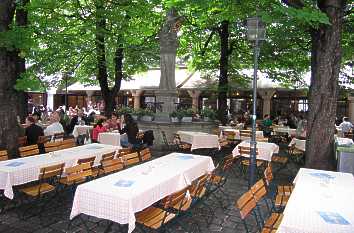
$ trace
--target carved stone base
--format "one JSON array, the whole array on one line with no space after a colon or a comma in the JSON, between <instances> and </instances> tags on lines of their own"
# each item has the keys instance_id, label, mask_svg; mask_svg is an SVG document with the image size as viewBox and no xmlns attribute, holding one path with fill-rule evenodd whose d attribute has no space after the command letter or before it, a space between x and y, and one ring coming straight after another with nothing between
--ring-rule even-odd
<instances>
[{"instance_id":1,"label":"carved stone base","mask_svg":"<svg viewBox=\"0 0 354 233\"><path fill-rule=\"evenodd\" d=\"M170 118L169 116L174 110L175 112L176 107L175 103L177 102L177 91L175 90L156 90L155 93L156 98L156 102L161 103L161 107L160 111L157 110L155 117L155 122L170 122Z\"/></svg>"}]
</instances>

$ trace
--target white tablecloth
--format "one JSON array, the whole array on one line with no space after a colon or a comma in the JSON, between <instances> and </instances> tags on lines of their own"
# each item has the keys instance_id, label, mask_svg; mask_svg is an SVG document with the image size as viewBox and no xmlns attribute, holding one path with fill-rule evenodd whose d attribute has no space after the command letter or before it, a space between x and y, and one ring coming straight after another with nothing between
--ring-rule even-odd
<instances>
[{"instance_id":1,"label":"white tablecloth","mask_svg":"<svg viewBox=\"0 0 354 233\"><path fill-rule=\"evenodd\" d=\"M306 140L296 139L298 138L292 138L291 143L290 141L289 146L295 145L295 148L304 152L306 147Z\"/></svg>"},{"instance_id":2,"label":"white tablecloth","mask_svg":"<svg viewBox=\"0 0 354 233\"><path fill-rule=\"evenodd\" d=\"M273 143L263 142L257 142L256 148L257 146L258 152L257 159L261 160L270 161L271 161L273 154L279 152L279 146ZM235 157L239 155L239 146L250 147L250 143L248 139L247 141L243 141L234 148L232 152L233 156ZM248 156L243 155L243 156L248 157Z\"/></svg>"},{"instance_id":3,"label":"white tablecloth","mask_svg":"<svg viewBox=\"0 0 354 233\"><path fill-rule=\"evenodd\" d=\"M294 181L296 185L290 197L284 212L284 216L277 232L282 233L354 233L354 179L352 174L309 169L301 168Z\"/></svg>"},{"instance_id":4,"label":"white tablecloth","mask_svg":"<svg viewBox=\"0 0 354 233\"><path fill-rule=\"evenodd\" d=\"M180 131L176 133L179 134L181 141L187 143L191 144L191 150L192 150L200 148L218 148L220 147L218 137L217 135L210 134L202 132L181 131Z\"/></svg>"},{"instance_id":5,"label":"white tablecloth","mask_svg":"<svg viewBox=\"0 0 354 233\"><path fill-rule=\"evenodd\" d=\"M65 163L65 167L70 167L76 164L78 159L82 158L86 158L96 156L95 165L99 164L103 154L112 152L118 149L118 147L109 145L99 144L95 143L57 151L45 154L9 160L0 162L0 190L4 190L4 195L12 200L14 196L12 187L14 186L23 184L38 180L40 168L61 163Z\"/></svg>"},{"instance_id":6,"label":"white tablecloth","mask_svg":"<svg viewBox=\"0 0 354 233\"><path fill-rule=\"evenodd\" d=\"M75 138L79 136L80 135L86 134L89 129L90 133L92 133L93 126L85 125L75 125L72 133Z\"/></svg>"},{"instance_id":7,"label":"white tablecloth","mask_svg":"<svg viewBox=\"0 0 354 233\"><path fill-rule=\"evenodd\" d=\"M232 139L239 140L246 140L251 138L247 137L243 137L241 138L240 134L240 130L234 129L230 129L226 128L220 131L220 136L221 138L225 136L224 135L228 133L228 132L232 132L235 133L235 137ZM262 138L264 137L263 132L264 131L256 131L256 138Z\"/></svg>"},{"instance_id":8,"label":"white tablecloth","mask_svg":"<svg viewBox=\"0 0 354 233\"><path fill-rule=\"evenodd\" d=\"M120 141L121 135L119 133L113 132L105 132L103 133L99 133L98 137L98 141L103 144L106 144L121 147Z\"/></svg>"},{"instance_id":9,"label":"white tablecloth","mask_svg":"<svg viewBox=\"0 0 354 233\"><path fill-rule=\"evenodd\" d=\"M273 130L274 132L283 133L287 133L289 135L296 135L296 129L294 129L286 127L274 127Z\"/></svg>"},{"instance_id":10,"label":"white tablecloth","mask_svg":"<svg viewBox=\"0 0 354 233\"><path fill-rule=\"evenodd\" d=\"M191 184L191 182L200 176L215 169L211 157L177 153L173 153L168 155L128 169L78 186L75 195L72 209L70 217L71 219L82 213L88 215L110 220L122 224L129 224L129 232L132 232L135 227L135 213L142 210L163 198Z\"/></svg>"},{"instance_id":11,"label":"white tablecloth","mask_svg":"<svg viewBox=\"0 0 354 233\"><path fill-rule=\"evenodd\" d=\"M345 145L352 144L354 143L352 139L348 138L336 137L336 142L337 140L338 145Z\"/></svg>"}]
</instances>

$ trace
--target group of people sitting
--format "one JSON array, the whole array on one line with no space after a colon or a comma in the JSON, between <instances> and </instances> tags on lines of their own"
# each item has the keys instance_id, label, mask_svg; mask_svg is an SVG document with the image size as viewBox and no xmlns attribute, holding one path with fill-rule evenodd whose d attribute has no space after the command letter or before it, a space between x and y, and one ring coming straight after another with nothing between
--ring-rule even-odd
<instances>
[{"instance_id":1,"label":"group of people sitting","mask_svg":"<svg viewBox=\"0 0 354 233\"><path fill-rule=\"evenodd\" d=\"M39 136L45 136L52 137L57 134L64 134L68 136L71 135L76 125L93 125L92 135L90 135L92 142L98 142L98 137L99 133L116 130L121 134L127 134L127 137L122 137L121 144L124 147L132 147L136 146L140 143L137 137L139 131L137 123L134 120L130 114L126 114L121 122L120 118L114 111L109 119L105 118L107 117L92 114L87 116L83 111L79 109L71 112L68 125L64 123L61 111L55 111L50 114L48 125L41 121L41 115L37 112L28 115L25 122L22 126L25 130L24 134L27 138L27 144L30 145L37 144ZM64 116L68 118L68 115Z\"/></svg>"}]
</instances>

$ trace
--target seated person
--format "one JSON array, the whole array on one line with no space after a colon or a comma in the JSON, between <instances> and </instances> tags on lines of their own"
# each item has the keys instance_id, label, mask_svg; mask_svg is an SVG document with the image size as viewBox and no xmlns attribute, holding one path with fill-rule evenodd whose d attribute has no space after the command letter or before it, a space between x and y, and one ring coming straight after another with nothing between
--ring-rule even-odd
<instances>
[{"instance_id":1,"label":"seated person","mask_svg":"<svg viewBox=\"0 0 354 233\"><path fill-rule=\"evenodd\" d=\"M74 116L72 118L68 127L68 133L72 133L73 129L74 129L75 125L85 125L89 124L88 120L84 115L83 111L79 109L77 112L74 112Z\"/></svg>"},{"instance_id":2,"label":"seated person","mask_svg":"<svg viewBox=\"0 0 354 233\"><path fill-rule=\"evenodd\" d=\"M93 127L92 136L92 141L93 143L97 143L98 141L98 137L99 133L106 132L107 132L107 128L103 125L105 121L102 117L101 119L98 120L94 128Z\"/></svg>"},{"instance_id":3,"label":"seated person","mask_svg":"<svg viewBox=\"0 0 354 233\"><path fill-rule=\"evenodd\" d=\"M25 130L25 136L27 136L27 141L28 145L33 145L37 144L37 143L39 136L43 136L44 134L43 128L35 124L35 120L32 116L28 116L26 119L26 124L27 126Z\"/></svg>"},{"instance_id":4,"label":"seated person","mask_svg":"<svg viewBox=\"0 0 354 233\"><path fill-rule=\"evenodd\" d=\"M32 115L33 119L34 117L35 123L35 124L43 128L44 128L44 127L41 121L41 113L39 112L34 112Z\"/></svg>"},{"instance_id":5,"label":"seated person","mask_svg":"<svg viewBox=\"0 0 354 233\"><path fill-rule=\"evenodd\" d=\"M263 121L262 122L263 133L265 137L267 137L271 136L271 130L270 126L272 126L272 122L273 123L271 119L270 120L270 115L266 114L264 117Z\"/></svg>"},{"instance_id":6,"label":"seated person","mask_svg":"<svg viewBox=\"0 0 354 233\"><path fill-rule=\"evenodd\" d=\"M125 125L120 131L119 129L120 134L124 134L125 132L127 135L127 139L129 140L124 140L124 137L121 137L121 146L124 147L132 147L132 148L141 146L140 145L140 143L138 139L137 140L137 135L139 131L137 124L134 120L130 114L126 114L125 116L124 114L124 121Z\"/></svg>"},{"instance_id":7,"label":"seated person","mask_svg":"<svg viewBox=\"0 0 354 233\"><path fill-rule=\"evenodd\" d=\"M352 123L350 122L348 117L343 117L343 121L339 126L339 127L342 131L343 134L348 133L352 132L351 131L354 127Z\"/></svg>"},{"instance_id":8,"label":"seated person","mask_svg":"<svg viewBox=\"0 0 354 233\"><path fill-rule=\"evenodd\" d=\"M107 124L107 129L118 130L120 129L120 121L117 114L113 112L111 115L111 118L106 122Z\"/></svg>"},{"instance_id":9,"label":"seated person","mask_svg":"<svg viewBox=\"0 0 354 233\"><path fill-rule=\"evenodd\" d=\"M54 136L54 134L60 133L64 133L64 130L62 124L58 121L60 121L59 113L55 111L50 116L50 124L44 131L44 135L47 136Z\"/></svg>"}]
</instances>

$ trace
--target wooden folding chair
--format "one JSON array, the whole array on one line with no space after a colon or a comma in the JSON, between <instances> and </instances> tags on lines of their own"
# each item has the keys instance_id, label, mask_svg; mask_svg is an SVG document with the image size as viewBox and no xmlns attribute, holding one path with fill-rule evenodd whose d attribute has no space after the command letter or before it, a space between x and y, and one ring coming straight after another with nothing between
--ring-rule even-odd
<instances>
[{"instance_id":1,"label":"wooden folding chair","mask_svg":"<svg viewBox=\"0 0 354 233\"><path fill-rule=\"evenodd\" d=\"M22 147L19 147L19 153L21 157L26 157L39 154L39 149L37 144L35 145L26 146Z\"/></svg>"},{"instance_id":2,"label":"wooden folding chair","mask_svg":"<svg viewBox=\"0 0 354 233\"><path fill-rule=\"evenodd\" d=\"M288 147L288 153L290 157L294 162L299 163L303 160L304 154L304 152L300 150L295 147L295 144L294 144Z\"/></svg>"},{"instance_id":3,"label":"wooden folding chair","mask_svg":"<svg viewBox=\"0 0 354 233\"><path fill-rule=\"evenodd\" d=\"M168 141L165 131L161 131L162 138L165 146L167 150L172 151L177 150L176 146L175 144Z\"/></svg>"},{"instance_id":4,"label":"wooden folding chair","mask_svg":"<svg viewBox=\"0 0 354 233\"><path fill-rule=\"evenodd\" d=\"M101 164L102 162L102 161L113 160L115 156L116 152L115 151L113 152L107 153L102 155L101 160Z\"/></svg>"},{"instance_id":5,"label":"wooden folding chair","mask_svg":"<svg viewBox=\"0 0 354 233\"><path fill-rule=\"evenodd\" d=\"M61 178L65 163L54 165L46 167L41 168L39 178L35 185L31 185L31 186L19 189L19 191L29 198L35 199L34 203L29 202L27 208L23 211L22 215L22 219L24 219L27 212L32 208L39 210L38 214L41 215L44 210L44 208L47 204L47 202L41 201L43 196L49 193L56 192L58 187L57 183ZM38 207L39 205L43 205L39 208Z\"/></svg>"},{"instance_id":6,"label":"wooden folding chair","mask_svg":"<svg viewBox=\"0 0 354 233\"><path fill-rule=\"evenodd\" d=\"M61 143L62 142L48 142L44 144L45 152L47 153L59 150Z\"/></svg>"},{"instance_id":7,"label":"wooden folding chair","mask_svg":"<svg viewBox=\"0 0 354 233\"><path fill-rule=\"evenodd\" d=\"M245 140L246 139L251 138L252 134L252 131L250 130L240 130L240 136L241 140Z\"/></svg>"},{"instance_id":8,"label":"wooden folding chair","mask_svg":"<svg viewBox=\"0 0 354 233\"><path fill-rule=\"evenodd\" d=\"M140 162L140 160L139 156L137 152L135 152L133 153L127 154L122 156L123 161L125 166L129 166L134 165Z\"/></svg>"},{"instance_id":9,"label":"wooden folding chair","mask_svg":"<svg viewBox=\"0 0 354 233\"><path fill-rule=\"evenodd\" d=\"M50 141L51 137L49 136L39 136L37 142L37 144L44 144Z\"/></svg>"},{"instance_id":10,"label":"wooden folding chair","mask_svg":"<svg viewBox=\"0 0 354 233\"><path fill-rule=\"evenodd\" d=\"M238 146L239 154L241 157L241 168L243 172L243 174L246 174L247 170L247 169L250 165L249 157L250 157L251 148L250 147ZM257 168L258 168L264 165L264 161L260 160L256 160L256 164ZM256 150L256 156L258 156L258 147Z\"/></svg>"},{"instance_id":11,"label":"wooden folding chair","mask_svg":"<svg viewBox=\"0 0 354 233\"><path fill-rule=\"evenodd\" d=\"M177 150L182 151L190 151L191 149L191 144L184 142L182 142L179 135L177 134L175 134L174 137L174 142L177 148Z\"/></svg>"},{"instance_id":12,"label":"wooden folding chair","mask_svg":"<svg viewBox=\"0 0 354 233\"><path fill-rule=\"evenodd\" d=\"M55 133L53 136L54 141L62 141L64 138L64 133Z\"/></svg>"},{"instance_id":13,"label":"wooden folding chair","mask_svg":"<svg viewBox=\"0 0 354 233\"><path fill-rule=\"evenodd\" d=\"M121 170L124 168L124 162L120 159L112 159L108 160L105 160L101 161L101 166L99 170L99 176L105 175L120 171Z\"/></svg>"},{"instance_id":14,"label":"wooden folding chair","mask_svg":"<svg viewBox=\"0 0 354 233\"><path fill-rule=\"evenodd\" d=\"M61 178L60 181L60 183L68 187L69 186L71 186L73 191L77 184L83 183L84 182L88 180L92 175L91 165L90 162L86 162L88 163L82 163L72 167L66 168L65 171L66 176Z\"/></svg>"},{"instance_id":15,"label":"wooden folding chair","mask_svg":"<svg viewBox=\"0 0 354 233\"><path fill-rule=\"evenodd\" d=\"M8 155L7 150L0 150L0 161L3 161L8 160Z\"/></svg>"},{"instance_id":16,"label":"wooden folding chair","mask_svg":"<svg viewBox=\"0 0 354 233\"><path fill-rule=\"evenodd\" d=\"M288 196L290 196L294 188L294 186L290 184L286 185L278 185L276 190L277 192L277 194ZM268 165L264 172L264 178L267 185L269 188L271 185L273 180L273 176L272 169L271 165Z\"/></svg>"},{"instance_id":17,"label":"wooden folding chair","mask_svg":"<svg viewBox=\"0 0 354 233\"><path fill-rule=\"evenodd\" d=\"M145 149L139 151L139 155L141 163L142 162L144 162L151 159L152 157L151 152L149 148L145 148Z\"/></svg>"},{"instance_id":18,"label":"wooden folding chair","mask_svg":"<svg viewBox=\"0 0 354 233\"><path fill-rule=\"evenodd\" d=\"M19 147L23 147L27 145L27 136L20 136L22 137L18 137L18 143Z\"/></svg>"},{"instance_id":19,"label":"wooden folding chair","mask_svg":"<svg viewBox=\"0 0 354 233\"><path fill-rule=\"evenodd\" d=\"M256 200L251 190L249 190L240 197L236 202L236 208L238 208L240 212L241 218L242 221L246 231L248 233L250 232L246 222L246 218L252 214L255 218L258 229L263 233L271 232L272 233L277 230L281 222L283 215L278 213L272 213L270 217L264 222L259 217L256 210L257 204Z\"/></svg>"},{"instance_id":20,"label":"wooden folding chair","mask_svg":"<svg viewBox=\"0 0 354 233\"><path fill-rule=\"evenodd\" d=\"M76 146L76 143L74 138L69 138L71 139L66 139L60 142L59 150L71 148Z\"/></svg>"},{"instance_id":21,"label":"wooden folding chair","mask_svg":"<svg viewBox=\"0 0 354 233\"><path fill-rule=\"evenodd\" d=\"M133 152L131 148L121 148L123 149L119 149L117 155L117 157L121 157L127 154L129 154Z\"/></svg>"}]
</instances>

